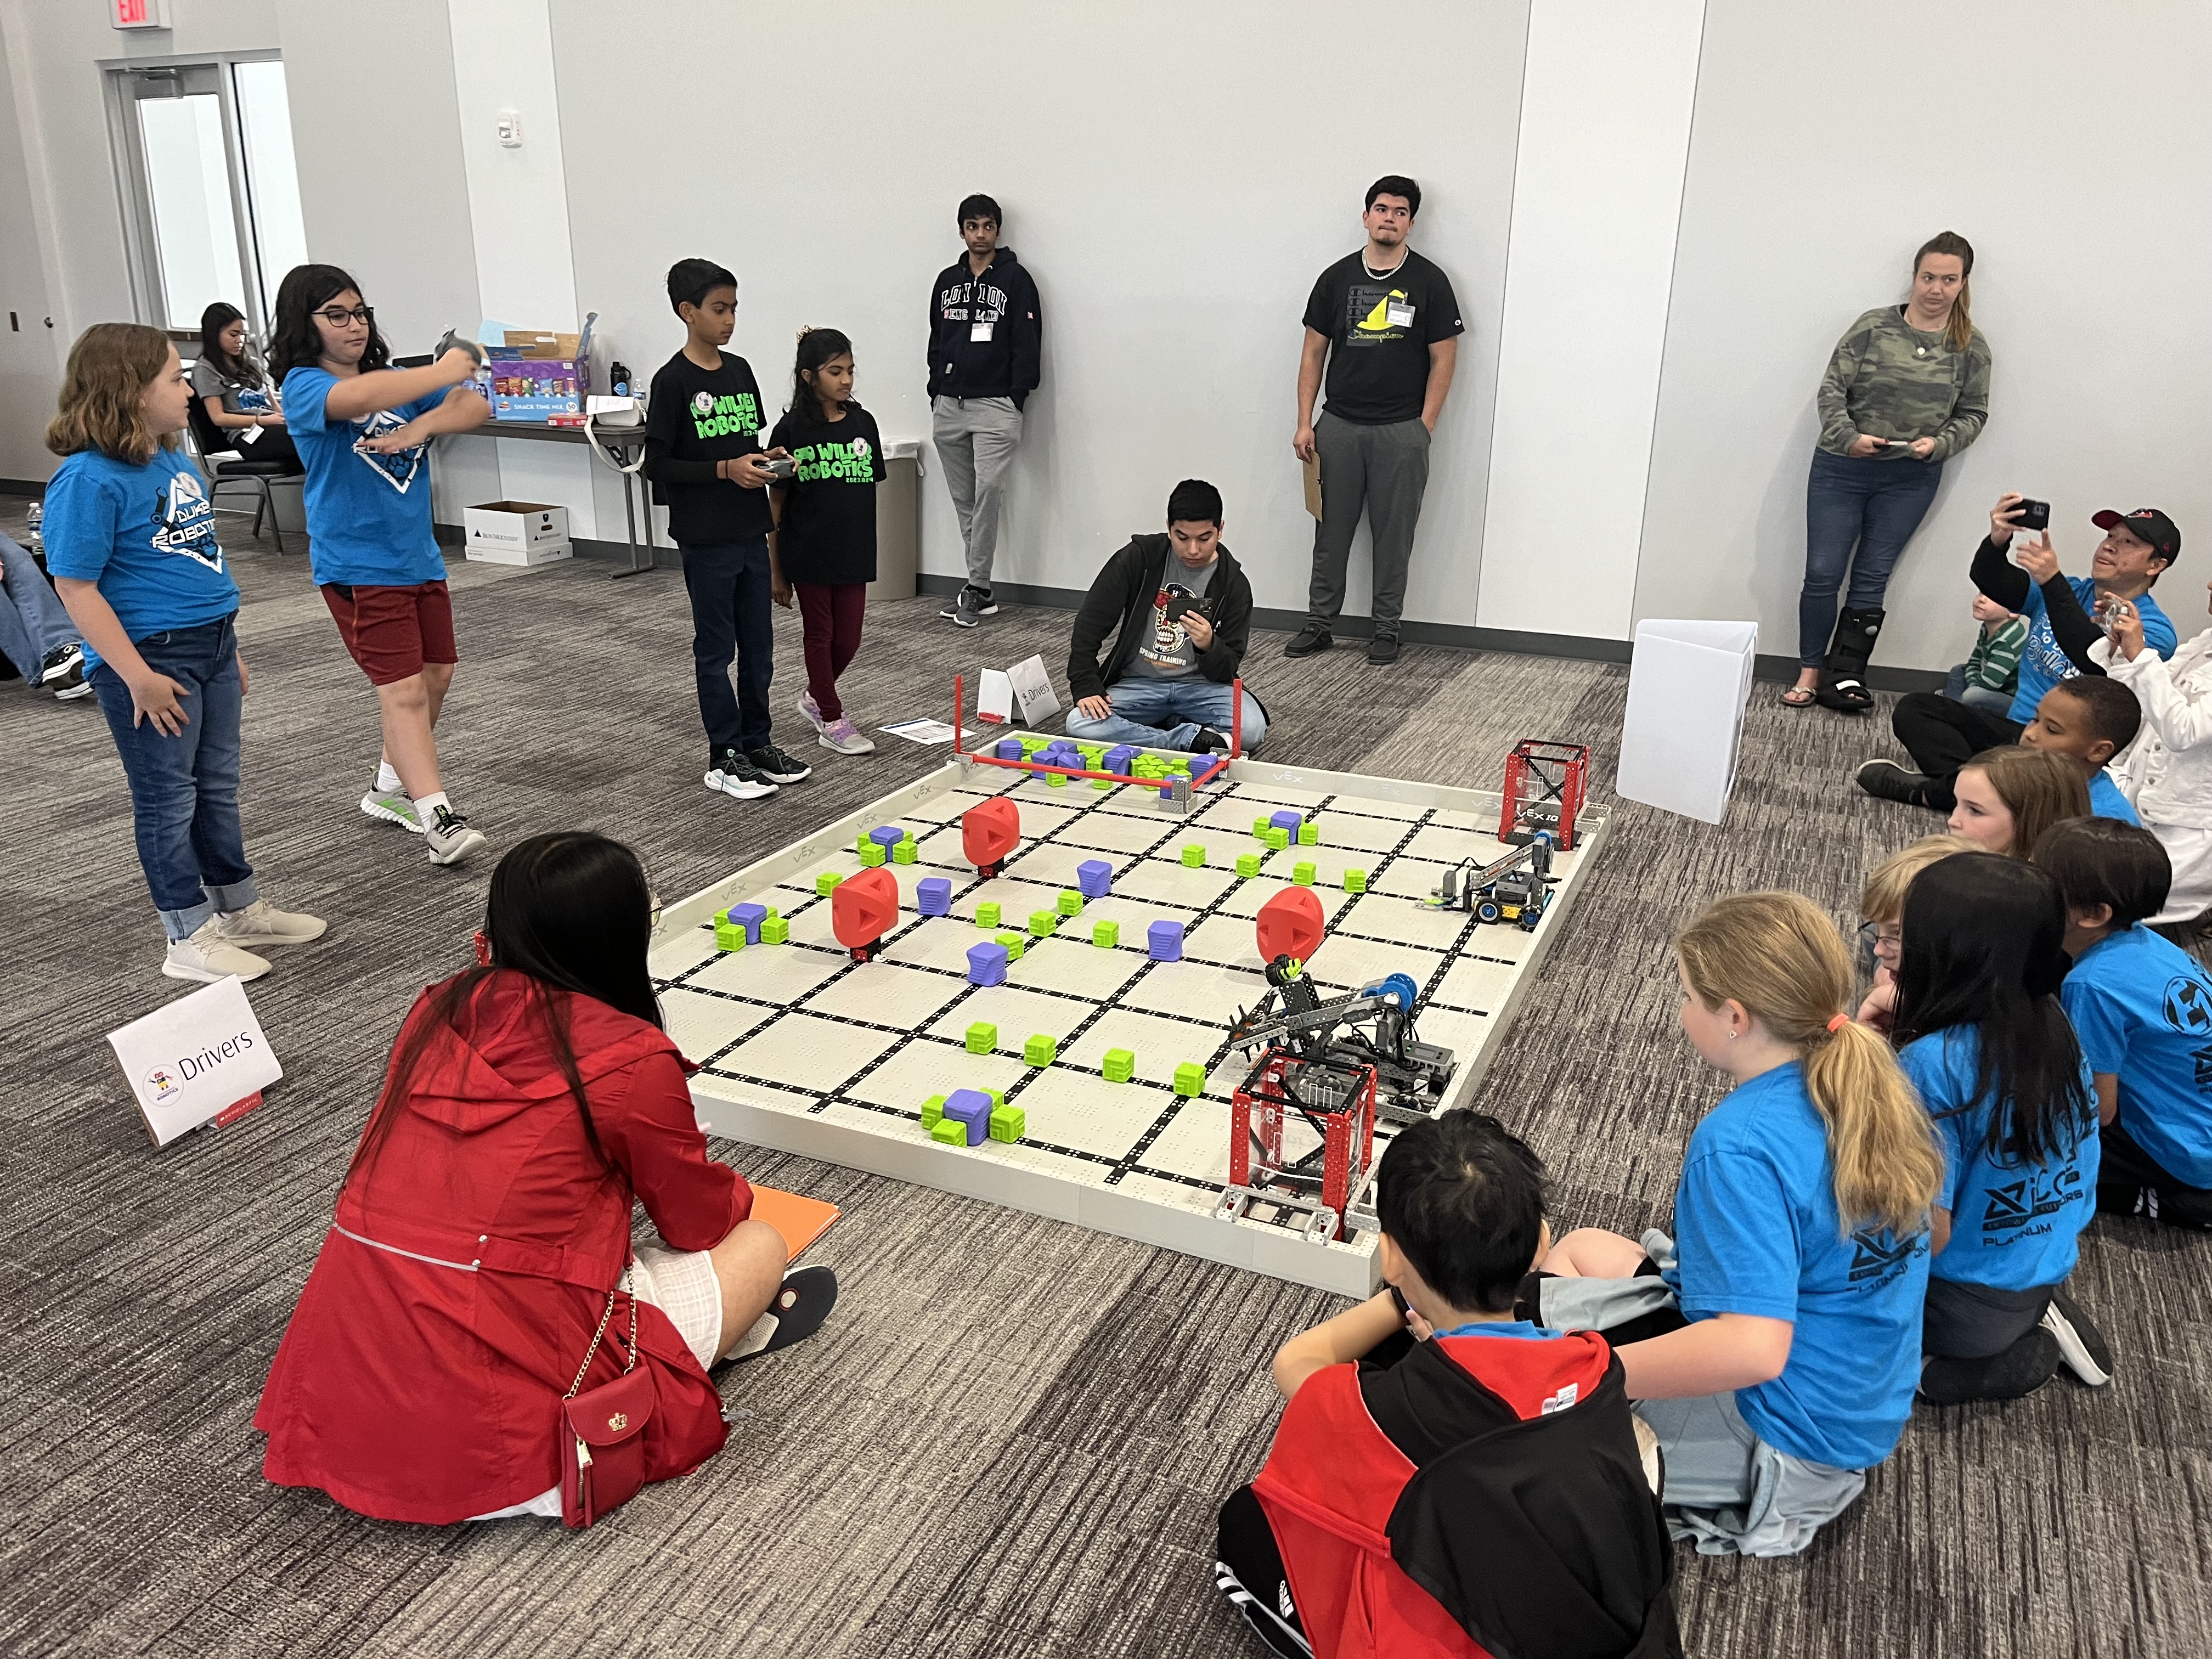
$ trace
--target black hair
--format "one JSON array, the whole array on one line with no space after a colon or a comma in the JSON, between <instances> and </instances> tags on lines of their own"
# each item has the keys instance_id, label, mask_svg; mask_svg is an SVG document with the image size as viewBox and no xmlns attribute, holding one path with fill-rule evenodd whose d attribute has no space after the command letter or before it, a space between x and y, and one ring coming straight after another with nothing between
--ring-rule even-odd
<instances>
[{"instance_id":1,"label":"black hair","mask_svg":"<svg viewBox=\"0 0 2212 1659\"><path fill-rule=\"evenodd\" d=\"M1371 210L1378 197L1387 194L1401 198L1407 202L1410 217L1417 217L1420 208L1421 191L1417 183L1410 178L1401 175L1386 175L1374 182L1368 189L1364 205L1364 210Z\"/></svg>"},{"instance_id":2,"label":"black hair","mask_svg":"<svg viewBox=\"0 0 2212 1659\"><path fill-rule=\"evenodd\" d=\"M266 379L258 363L253 359L250 337L246 349L234 358L225 351L220 343L222 334L234 323L244 320L242 311L229 303L218 301L207 305L199 323L200 356L232 383L247 386L261 386Z\"/></svg>"},{"instance_id":3,"label":"black hair","mask_svg":"<svg viewBox=\"0 0 2212 1659\"><path fill-rule=\"evenodd\" d=\"M714 261L693 258L679 260L669 269L666 278L666 293L672 309L680 316L682 305L702 306L708 293L720 287L738 288L738 279L732 272Z\"/></svg>"},{"instance_id":4,"label":"black hair","mask_svg":"<svg viewBox=\"0 0 2212 1659\"><path fill-rule=\"evenodd\" d=\"M823 424L820 400L805 376L839 356L852 353L852 342L842 331L831 328L805 327L800 331L794 362L793 393L789 410L803 424ZM841 405L848 410L860 407L857 400L849 398Z\"/></svg>"},{"instance_id":5,"label":"black hair","mask_svg":"<svg viewBox=\"0 0 2212 1659\"><path fill-rule=\"evenodd\" d=\"M331 264L310 264L293 267L279 286L269 355L270 376L280 384L292 368L318 366L323 353L321 336L313 314L343 291L362 292L358 283L343 269ZM372 317L368 343L358 366L363 373L385 368L392 360L389 347Z\"/></svg>"},{"instance_id":6,"label":"black hair","mask_svg":"<svg viewBox=\"0 0 2212 1659\"><path fill-rule=\"evenodd\" d=\"M2108 817L2083 817L2063 820L2046 830L2034 845L2032 860L2055 878L2069 910L2084 911L2103 904L2112 908L2112 926L2117 930L2154 916L2165 908L2172 884L2172 864L2166 850L2152 832Z\"/></svg>"},{"instance_id":7,"label":"black hair","mask_svg":"<svg viewBox=\"0 0 2212 1659\"><path fill-rule=\"evenodd\" d=\"M2133 741L2141 726L2141 703L2130 688L2119 681L2102 675L2082 675L2059 681L2052 689L2068 695L2082 707L2092 738L2110 741L2116 754Z\"/></svg>"},{"instance_id":8,"label":"black hair","mask_svg":"<svg viewBox=\"0 0 2212 1659\"><path fill-rule=\"evenodd\" d=\"M956 224L963 226L970 219L978 218L987 219L995 226L1003 227L1004 222L1000 205L991 196L979 192L971 194L963 198L957 211Z\"/></svg>"},{"instance_id":9,"label":"black hair","mask_svg":"<svg viewBox=\"0 0 2212 1659\"><path fill-rule=\"evenodd\" d=\"M1376 1179L1380 1230L1389 1237L1431 1290L1454 1308L1492 1313L1510 1312L1540 1242L1547 1188L1545 1168L1532 1150L1493 1117L1463 1108L1416 1121L1399 1133L1382 1154Z\"/></svg>"},{"instance_id":10,"label":"black hair","mask_svg":"<svg viewBox=\"0 0 2212 1659\"><path fill-rule=\"evenodd\" d=\"M491 963L468 969L427 993L395 1044L386 1085L349 1169L349 1178L371 1167L397 1114L405 1109L416 1075L431 1046L443 1032L466 1037L477 1022L480 1003L495 989L521 986L526 1015L557 1061L595 1151L600 1148L569 1032L573 998L586 995L659 1028L663 1022L647 966L653 899L642 866L630 847L592 832L568 831L536 835L520 842L501 858L491 878L483 928Z\"/></svg>"},{"instance_id":11,"label":"black hair","mask_svg":"<svg viewBox=\"0 0 2212 1659\"><path fill-rule=\"evenodd\" d=\"M1984 1142L1990 1152L2018 1164L2039 1164L2070 1149L2095 1126L2094 1104L2081 1077L2081 1049L2057 995L2069 964L2063 951L2065 907L2059 884L2048 871L2017 860L1960 853L1931 864L1914 878L1906 893L1893 1040L1898 1047L1954 1027L1972 1027L1979 1038L1974 1098L1992 1103Z\"/></svg>"},{"instance_id":12,"label":"black hair","mask_svg":"<svg viewBox=\"0 0 2212 1659\"><path fill-rule=\"evenodd\" d=\"M1223 523L1223 501L1219 492L1215 486L1203 480L1186 479L1176 485L1168 498L1166 515L1169 523L1210 521L1218 527Z\"/></svg>"}]
</instances>

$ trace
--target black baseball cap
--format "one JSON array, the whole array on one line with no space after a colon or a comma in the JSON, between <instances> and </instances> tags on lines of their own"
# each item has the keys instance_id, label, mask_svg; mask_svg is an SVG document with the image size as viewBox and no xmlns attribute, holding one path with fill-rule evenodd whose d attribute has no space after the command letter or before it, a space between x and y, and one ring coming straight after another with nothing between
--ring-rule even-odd
<instances>
[{"instance_id":1,"label":"black baseball cap","mask_svg":"<svg viewBox=\"0 0 2212 1659\"><path fill-rule=\"evenodd\" d=\"M2178 558L2181 545L2180 532L2170 517L2160 509L2146 507L2124 514L2109 508L2093 514L2092 524L2101 530L2125 527L2130 534L2151 547L2155 554L2170 563Z\"/></svg>"}]
</instances>

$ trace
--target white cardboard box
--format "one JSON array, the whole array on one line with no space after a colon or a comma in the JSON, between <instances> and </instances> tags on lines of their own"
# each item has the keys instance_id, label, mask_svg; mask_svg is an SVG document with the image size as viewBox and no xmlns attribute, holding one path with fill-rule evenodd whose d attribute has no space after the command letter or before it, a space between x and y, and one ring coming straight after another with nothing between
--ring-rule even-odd
<instances>
[{"instance_id":1,"label":"white cardboard box","mask_svg":"<svg viewBox=\"0 0 2212 1659\"><path fill-rule=\"evenodd\" d=\"M504 501L464 507L465 554L469 560L527 567L572 557L567 508L554 505Z\"/></svg>"},{"instance_id":2,"label":"white cardboard box","mask_svg":"<svg viewBox=\"0 0 2212 1659\"><path fill-rule=\"evenodd\" d=\"M1638 623L1615 792L1626 798L1715 824L1723 821L1732 793L1742 723L1754 670L1757 625L1749 622L1651 619Z\"/></svg>"}]
</instances>

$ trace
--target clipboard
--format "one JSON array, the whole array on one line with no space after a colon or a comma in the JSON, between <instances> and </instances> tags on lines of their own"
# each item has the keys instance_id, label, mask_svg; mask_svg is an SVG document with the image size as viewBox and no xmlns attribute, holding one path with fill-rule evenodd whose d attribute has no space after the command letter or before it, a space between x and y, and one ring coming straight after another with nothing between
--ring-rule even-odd
<instances>
[{"instance_id":1,"label":"clipboard","mask_svg":"<svg viewBox=\"0 0 2212 1659\"><path fill-rule=\"evenodd\" d=\"M1312 454L1302 463L1305 508L1316 521L1322 520L1323 512L1318 449L1317 444Z\"/></svg>"},{"instance_id":2,"label":"clipboard","mask_svg":"<svg viewBox=\"0 0 2212 1659\"><path fill-rule=\"evenodd\" d=\"M821 1237L840 1217L842 1212L835 1205L753 1183L750 1218L769 1222L782 1235L787 1249L787 1261L793 1261Z\"/></svg>"}]
</instances>

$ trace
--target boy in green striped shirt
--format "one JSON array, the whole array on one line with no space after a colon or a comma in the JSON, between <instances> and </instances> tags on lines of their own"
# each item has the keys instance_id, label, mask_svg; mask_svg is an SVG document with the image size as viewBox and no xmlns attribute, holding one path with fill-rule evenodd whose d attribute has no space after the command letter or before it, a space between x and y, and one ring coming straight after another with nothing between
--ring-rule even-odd
<instances>
[{"instance_id":1,"label":"boy in green striped shirt","mask_svg":"<svg viewBox=\"0 0 2212 1659\"><path fill-rule=\"evenodd\" d=\"M2019 663L2029 627L2028 620L1978 592L1972 602L1972 613L1981 626L1976 643L1966 661L1952 668L1944 691L1946 696L2002 716L2007 714L2015 693Z\"/></svg>"}]
</instances>

